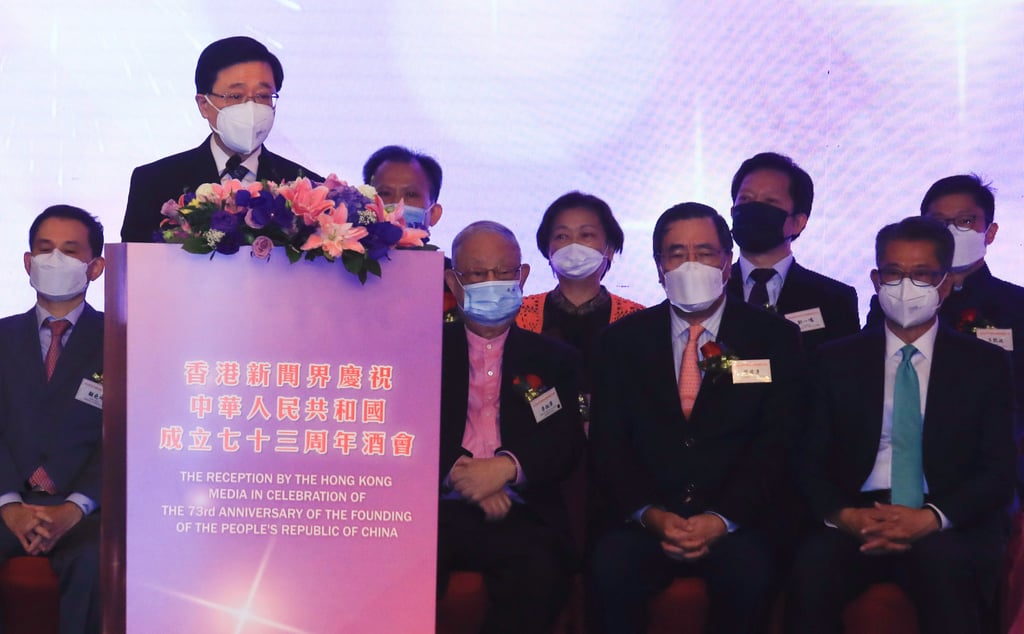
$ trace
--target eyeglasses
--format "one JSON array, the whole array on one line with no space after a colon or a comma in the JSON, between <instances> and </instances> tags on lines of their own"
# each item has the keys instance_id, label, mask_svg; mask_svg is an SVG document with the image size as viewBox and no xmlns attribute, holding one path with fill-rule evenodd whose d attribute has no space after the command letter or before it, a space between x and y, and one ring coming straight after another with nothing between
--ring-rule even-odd
<instances>
[{"instance_id":1,"label":"eyeglasses","mask_svg":"<svg viewBox=\"0 0 1024 634\"><path fill-rule=\"evenodd\" d=\"M455 273L464 284L473 284L488 281L492 278L499 281L508 281L520 279L521 265L512 269L476 269L464 272L455 269Z\"/></svg>"},{"instance_id":2,"label":"eyeglasses","mask_svg":"<svg viewBox=\"0 0 1024 634\"><path fill-rule=\"evenodd\" d=\"M951 226L960 231L970 231L975 230L975 226L980 220L974 216L960 216L955 218L937 218L939 221L944 223L947 227Z\"/></svg>"},{"instance_id":3,"label":"eyeglasses","mask_svg":"<svg viewBox=\"0 0 1024 634\"><path fill-rule=\"evenodd\" d=\"M909 278L913 285L920 287L936 286L940 284L945 274L941 271L931 271L923 270L906 273L899 269L883 269L878 272L881 285L894 286L901 284L903 278Z\"/></svg>"},{"instance_id":4,"label":"eyeglasses","mask_svg":"<svg viewBox=\"0 0 1024 634\"><path fill-rule=\"evenodd\" d=\"M259 93L251 96L239 93L221 94L211 92L206 95L221 99L229 106L237 105L252 101L258 104L276 108L276 104L279 97L278 93Z\"/></svg>"},{"instance_id":5,"label":"eyeglasses","mask_svg":"<svg viewBox=\"0 0 1024 634\"><path fill-rule=\"evenodd\" d=\"M691 261L696 261L710 266L721 267L721 257L724 251L723 249L704 248L699 248L692 252L685 249L675 249L671 250L666 254L660 254L659 257L668 270L673 269L684 262Z\"/></svg>"}]
</instances>

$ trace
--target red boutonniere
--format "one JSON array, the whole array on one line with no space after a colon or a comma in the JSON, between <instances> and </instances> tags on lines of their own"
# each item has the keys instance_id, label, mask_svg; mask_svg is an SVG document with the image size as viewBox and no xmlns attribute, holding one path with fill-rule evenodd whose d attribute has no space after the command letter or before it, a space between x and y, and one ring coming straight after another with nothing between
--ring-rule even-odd
<instances>
[{"instance_id":1,"label":"red boutonniere","mask_svg":"<svg viewBox=\"0 0 1024 634\"><path fill-rule=\"evenodd\" d=\"M714 341L710 341L703 345L700 349L703 358L698 365L702 372L714 374L713 381L717 381L719 376L727 373L731 373L732 363L740 358L734 354L730 353L724 345Z\"/></svg>"},{"instance_id":2,"label":"red boutonniere","mask_svg":"<svg viewBox=\"0 0 1024 634\"><path fill-rule=\"evenodd\" d=\"M956 327L959 332L967 334L975 334L979 328L995 328L994 324L982 316L978 310L974 308L966 308L960 314Z\"/></svg>"},{"instance_id":3,"label":"red boutonniere","mask_svg":"<svg viewBox=\"0 0 1024 634\"><path fill-rule=\"evenodd\" d=\"M539 377L533 374L528 374L524 375L516 375L512 380L513 388L522 395L525 400L529 403L548 389L543 386L543 383Z\"/></svg>"}]
</instances>

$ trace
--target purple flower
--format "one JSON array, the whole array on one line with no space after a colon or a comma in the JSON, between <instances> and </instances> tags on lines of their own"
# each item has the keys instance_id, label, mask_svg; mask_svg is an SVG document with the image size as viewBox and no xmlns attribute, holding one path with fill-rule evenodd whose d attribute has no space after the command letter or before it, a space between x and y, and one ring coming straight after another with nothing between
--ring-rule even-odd
<instances>
[{"instance_id":1,"label":"purple flower","mask_svg":"<svg viewBox=\"0 0 1024 634\"><path fill-rule=\"evenodd\" d=\"M226 234L234 233L237 230L239 222L239 216L235 215L223 210L218 210L211 215L210 222L210 229L220 231Z\"/></svg>"},{"instance_id":2,"label":"purple flower","mask_svg":"<svg viewBox=\"0 0 1024 634\"><path fill-rule=\"evenodd\" d=\"M237 253L241 245L242 240L240 233L235 232L226 233L217 244L215 251L225 255L229 255Z\"/></svg>"},{"instance_id":3,"label":"purple flower","mask_svg":"<svg viewBox=\"0 0 1024 634\"><path fill-rule=\"evenodd\" d=\"M250 201L252 197L249 191L244 189L240 189L235 194L235 203L237 207L242 208L250 206Z\"/></svg>"},{"instance_id":4,"label":"purple flower","mask_svg":"<svg viewBox=\"0 0 1024 634\"><path fill-rule=\"evenodd\" d=\"M376 261L387 257L388 251L401 239L403 232L401 228L388 222L378 222L365 226L369 234L360 241L366 249L368 256Z\"/></svg>"},{"instance_id":5,"label":"purple flower","mask_svg":"<svg viewBox=\"0 0 1024 634\"><path fill-rule=\"evenodd\" d=\"M269 259L272 250L274 246L273 242L268 236L259 236L252 242L252 256L261 259Z\"/></svg>"},{"instance_id":6,"label":"purple flower","mask_svg":"<svg viewBox=\"0 0 1024 634\"><path fill-rule=\"evenodd\" d=\"M349 218L348 222L354 222L351 218L353 213L357 213L366 206L368 200L357 188L347 185L334 187L327 195L327 199L332 200L337 208L344 204L349 214Z\"/></svg>"}]
</instances>

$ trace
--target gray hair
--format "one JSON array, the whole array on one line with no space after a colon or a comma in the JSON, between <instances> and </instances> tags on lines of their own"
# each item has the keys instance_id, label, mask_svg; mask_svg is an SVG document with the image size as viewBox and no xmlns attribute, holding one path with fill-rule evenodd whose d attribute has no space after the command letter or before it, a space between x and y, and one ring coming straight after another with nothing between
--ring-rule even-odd
<instances>
[{"instance_id":1,"label":"gray hair","mask_svg":"<svg viewBox=\"0 0 1024 634\"><path fill-rule=\"evenodd\" d=\"M453 240L451 256L453 268L456 268L456 256L463 242L467 239L475 235L482 233L494 233L501 236L514 246L521 261L521 250L517 239L514 233L502 224L493 221L485 220L481 220L472 223L460 231Z\"/></svg>"}]
</instances>

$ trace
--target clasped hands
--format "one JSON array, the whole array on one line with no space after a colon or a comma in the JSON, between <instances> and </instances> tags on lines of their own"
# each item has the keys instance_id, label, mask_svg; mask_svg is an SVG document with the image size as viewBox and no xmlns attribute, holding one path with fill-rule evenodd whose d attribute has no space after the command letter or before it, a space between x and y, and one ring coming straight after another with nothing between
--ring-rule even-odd
<instances>
[{"instance_id":1,"label":"clasped hands","mask_svg":"<svg viewBox=\"0 0 1024 634\"><path fill-rule=\"evenodd\" d=\"M449 474L449 479L454 490L470 501L477 504L484 512L487 519L494 522L505 517L513 504L504 489L505 485L516 478L516 464L509 456L499 455L492 458L471 458L463 455L455 462Z\"/></svg>"},{"instance_id":2,"label":"clasped hands","mask_svg":"<svg viewBox=\"0 0 1024 634\"><path fill-rule=\"evenodd\" d=\"M696 514L688 518L654 507L645 510L642 520L645 526L659 537L663 551L668 558L680 561L694 561L706 556L714 542L727 533L727 528L723 519L716 515L709 513Z\"/></svg>"},{"instance_id":3,"label":"clasped hands","mask_svg":"<svg viewBox=\"0 0 1024 634\"><path fill-rule=\"evenodd\" d=\"M59 540L82 519L83 513L77 505L71 502L66 502L53 506L43 506L21 503L9 503L0 508L0 516L8 528L18 539L27 554L38 555L49 553Z\"/></svg>"},{"instance_id":4,"label":"clasped hands","mask_svg":"<svg viewBox=\"0 0 1024 634\"><path fill-rule=\"evenodd\" d=\"M866 554L875 555L904 552L910 548L913 542L941 528L939 521L934 512L928 508L916 509L904 506L883 504L876 502L872 508L844 508L837 515L834 523L841 529L846 531L861 540L860 551Z\"/></svg>"}]
</instances>

